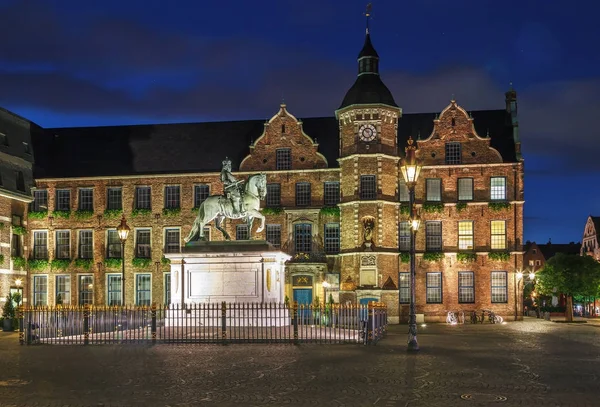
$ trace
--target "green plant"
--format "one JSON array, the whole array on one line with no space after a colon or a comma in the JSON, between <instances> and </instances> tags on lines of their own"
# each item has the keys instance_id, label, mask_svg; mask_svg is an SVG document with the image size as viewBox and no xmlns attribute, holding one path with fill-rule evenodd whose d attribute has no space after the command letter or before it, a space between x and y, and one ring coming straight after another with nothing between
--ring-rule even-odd
<instances>
[{"instance_id":1,"label":"green plant","mask_svg":"<svg viewBox=\"0 0 600 407\"><path fill-rule=\"evenodd\" d=\"M443 203L426 203L428 202L424 203L422 207L425 212L430 213L442 213L444 209L444 207Z\"/></svg>"},{"instance_id":2,"label":"green plant","mask_svg":"<svg viewBox=\"0 0 600 407\"><path fill-rule=\"evenodd\" d=\"M82 268L80 269L88 270L92 267L93 263L93 259L89 258L77 258L74 263L77 268Z\"/></svg>"},{"instance_id":3,"label":"green plant","mask_svg":"<svg viewBox=\"0 0 600 407\"><path fill-rule=\"evenodd\" d=\"M423 260L434 262L442 260L445 256L443 252L425 252L423 255Z\"/></svg>"},{"instance_id":4,"label":"green plant","mask_svg":"<svg viewBox=\"0 0 600 407\"><path fill-rule=\"evenodd\" d=\"M4 225L5 227L4 223L0 222L0 230L4 229Z\"/></svg>"},{"instance_id":5,"label":"green plant","mask_svg":"<svg viewBox=\"0 0 600 407\"><path fill-rule=\"evenodd\" d=\"M161 259L161 263L163 266L168 265L172 264L171 263L171 260L167 258L163 255Z\"/></svg>"},{"instance_id":6,"label":"green plant","mask_svg":"<svg viewBox=\"0 0 600 407\"><path fill-rule=\"evenodd\" d=\"M489 202L488 205L489 209L496 212L501 211L505 209L509 209L510 207L510 203L506 202Z\"/></svg>"},{"instance_id":7,"label":"green plant","mask_svg":"<svg viewBox=\"0 0 600 407\"><path fill-rule=\"evenodd\" d=\"M3 264L4 262L4 255L2 254L0 254L0 264Z\"/></svg>"},{"instance_id":8,"label":"green plant","mask_svg":"<svg viewBox=\"0 0 600 407\"><path fill-rule=\"evenodd\" d=\"M14 319L16 314L15 309L13 302L13 295L9 293L6 298L6 301L3 307L3 313L2 315L4 319Z\"/></svg>"},{"instance_id":9,"label":"green plant","mask_svg":"<svg viewBox=\"0 0 600 407\"><path fill-rule=\"evenodd\" d=\"M83 220L88 219L92 217L94 213L92 210L76 210L75 213L75 218L79 220Z\"/></svg>"},{"instance_id":10,"label":"green plant","mask_svg":"<svg viewBox=\"0 0 600 407\"><path fill-rule=\"evenodd\" d=\"M410 254L406 252L402 252L401 251L400 256L401 263L409 263L410 261Z\"/></svg>"},{"instance_id":11,"label":"green plant","mask_svg":"<svg viewBox=\"0 0 600 407\"><path fill-rule=\"evenodd\" d=\"M151 209L133 209L132 214L133 217L135 217L149 215L152 213Z\"/></svg>"},{"instance_id":12,"label":"green plant","mask_svg":"<svg viewBox=\"0 0 600 407\"><path fill-rule=\"evenodd\" d=\"M410 215L410 206L408 205L401 205L400 208L400 214L403 215Z\"/></svg>"},{"instance_id":13,"label":"green plant","mask_svg":"<svg viewBox=\"0 0 600 407\"><path fill-rule=\"evenodd\" d=\"M509 252L505 251L499 251L497 252L492 252L488 253L488 257L490 260L499 261L505 261L509 260L510 256Z\"/></svg>"},{"instance_id":14,"label":"green plant","mask_svg":"<svg viewBox=\"0 0 600 407\"><path fill-rule=\"evenodd\" d=\"M467 262L474 262L476 259L476 253L470 253L461 252L457 253L457 259L458 261L466 263Z\"/></svg>"},{"instance_id":15,"label":"green plant","mask_svg":"<svg viewBox=\"0 0 600 407\"><path fill-rule=\"evenodd\" d=\"M48 268L50 264L48 260L44 259L33 259L28 261L28 263L30 271L39 271L44 270Z\"/></svg>"},{"instance_id":16,"label":"green plant","mask_svg":"<svg viewBox=\"0 0 600 407\"><path fill-rule=\"evenodd\" d=\"M324 207L320 209L320 213L321 215L325 215L340 216L340 208L336 206L332 206L330 207Z\"/></svg>"},{"instance_id":17,"label":"green plant","mask_svg":"<svg viewBox=\"0 0 600 407\"><path fill-rule=\"evenodd\" d=\"M40 211L30 211L28 214L28 219L42 219L46 218L48 214L48 210L44 210Z\"/></svg>"},{"instance_id":18,"label":"green plant","mask_svg":"<svg viewBox=\"0 0 600 407\"><path fill-rule=\"evenodd\" d=\"M110 269L119 268L122 266L122 259L120 258L106 258L105 257L104 262L105 267Z\"/></svg>"},{"instance_id":19,"label":"green plant","mask_svg":"<svg viewBox=\"0 0 600 407\"><path fill-rule=\"evenodd\" d=\"M61 270L65 270L70 266L71 262L71 260L67 259L53 259L50 264L53 269ZM30 263L30 269L31 267L31 261Z\"/></svg>"},{"instance_id":20,"label":"green plant","mask_svg":"<svg viewBox=\"0 0 600 407\"><path fill-rule=\"evenodd\" d=\"M14 268L18 268L21 269L25 268L27 263L25 257L15 256L13 258L12 256L13 266Z\"/></svg>"},{"instance_id":21,"label":"green plant","mask_svg":"<svg viewBox=\"0 0 600 407\"><path fill-rule=\"evenodd\" d=\"M137 268L146 268L150 267L152 263L152 259L150 258L139 258L137 257L132 259L132 265Z\"/></svg>"},{"instance_id":22,"label":"green plant","mask_svg":"<svg viewBox=\"0 0 600 407\"><path fill-rule=\"evenodd\" d=\"M465 202L458 202L456 205L456 209L459 213L460 212L464 211L467 207L467 203Z\"/></svg>"},{"instance_id":23,"label":"green plant","mask_svg":"<svg viewBox=\"0 0 600 407\"><path fill-rule=\"evenodd\" d=\"M71 212L70 210L57 210L52 213L52 215L53 217L58 218L63 218L67 219L70 218Z\"/></svg>"},{"instance_id":24,"label":"green plant","mask_svg":"<svg viewBox=\"0 0 600 407\"><path fill-rule=\"evenodd\" d=\"M266 207L261 209L262 214L267 215L278 215L283 213L283 208L279 207Z\"/></svg>"},{"instance_id":25,"label":"green plant","mask_svg":"<svg viewBox=\"0 0 600 407\"><path fill-rule=\"evenodd\" d=\"M181 212L181 208L163 208L162 213L163 216L168 217L174 217L178 216Z\"/></svg>"},{"instance_id":26,"label":"green plant","mask_svg":"<svg viewBox=\"0 0 600 407\"><path fill-rule=\"evenodd\" d=\"M104 217L107 219L114 219L119 217L122 215L123 211L122 209L105 209L104 213Z\"/></svg>"},{"instance_id":27,"label":"green plant","mask_svg":"<svg viewBox=\"0 0 600 407\"><path fill-rule=\"evenodd\" d=\"M25 227L21 226L12 226L12 233L18 235L23 235L27 232Z\"/></svg>"},{"instance_id":28,"label":"green plant","mask_svg":"<svg viewBox=\"0 0 600 407\"><path fill-rule=\"evenodd\" d=\"M286 308L289 308L289 297L286 295L284 299L284 304Z\"/></svg>"},{"instance_id":29,"label":"green plant","mask_svg":"<svg viewBox=\"0 0 600 407\"><path fill-rule=\"evenodd\" d=\"M329 305L334 304L334 299L332 294L331 293L329 294L328 303Z\"/></svg>"},{"instance_id":30,"label":"green plant","mask_svg":"<svg viewBox=\"0 0 600 407\"><path fill-rule=\"evenodd\" d=\"M20 292L15 292L12 294L12 298L13 302L15 302L17 307L19 307L22 299L22 296Z\"/></svg>"}]
</instances>

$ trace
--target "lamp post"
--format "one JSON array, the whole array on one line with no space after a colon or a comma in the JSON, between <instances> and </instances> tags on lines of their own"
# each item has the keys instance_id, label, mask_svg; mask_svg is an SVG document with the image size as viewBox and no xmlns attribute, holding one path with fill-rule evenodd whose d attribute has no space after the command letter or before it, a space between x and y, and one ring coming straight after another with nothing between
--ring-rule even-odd
<instances>
[{"instance_id":1,"label":"lamp post","mask_svg":"<svg viewBox=\"0 0 600 407\"><path fill-rule=\"evenodd\" d=\"M121 291L121 306L125 307L125 244L131 228L127 225L124 213L121 220L121 224L117 227L117 231L119 238L121 242L121 246L122 252L121 251L122 261L122 273L121 286L122 284Z\"/></svg>"},{"instance_id":2,"label":"lamp post","mask_svg":"<svg viewBox=\"0 0 600 407\"><path fill-rule=\"evenodd\" d=\"M409 202L411 229L410 256L410 292L411 296L410 300L409 319L408 346L407 351L418 351L419 347L417 339L416 308L416 264L415 260L416 240L416 233L420 224L420 220L416 215L414 207L415 193L415 187L421 168L418 164L415 156L416 148L413 144L412 138L408 138L408 145L405 149L406 155L401 170L409 192Z\"/></svg>"},{"instance_id":3,"label":"lamp post","mask_svg":"<svg viewBox=\"0 0 600 407\"><path fill-rule=\"evenodd\" d=\"M523 272L519 270L515 274L515 285L516 289L515 296L515 321L518 317L518 302L522 304L523 300L523 291L526 285L535 283L535 272L531 271L528 276L530 281L524 282L524 276Z\"/></svg>"},{"instance_id":4,"label":"lamp post","mask_svg":"<svg viewBox=\"0 0 600 407\"><path fill-rule=\"evenodd\" d=\"M323 291L323 296L324 306L326 306L327 302L327 298L326 296L327 290L330 286L330 285L327 281L323 281L322 283Z\"/></svg>"}]
</instances>

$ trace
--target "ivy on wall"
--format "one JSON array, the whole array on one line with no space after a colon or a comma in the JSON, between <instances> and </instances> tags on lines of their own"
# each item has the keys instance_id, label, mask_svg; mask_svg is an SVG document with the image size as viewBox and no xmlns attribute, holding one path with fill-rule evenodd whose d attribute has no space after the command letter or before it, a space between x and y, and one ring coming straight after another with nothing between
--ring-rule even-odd
<instances>
[{"instance_id":1,"label":"ivy on wall","mask_svg":"<svg viewBox=\"0 0 600 407\"><path fill-rule=\"evenodd\" d=\"M497 252L492 252L488 253L488 257L490 260L499 261L506 261L510 259L510 253L506 251L501 251Z\"/></svg>"},{"instance_id":2,"label":"ivy on wall","mask_svg":"<svg viewBox=\"0 0 600 407\"><path fill-rule=\"evenodd\" d=\"M492 211L497 212L510 208L510 203L506 202L490 202L489 201L488 206Z\"/></svg>"},{"instance_id":3,"label":"ivy on wall","mask_svg":"<svg viewBox=\"0 0 600 407\"><path fill-rule=\"evenodd\" d=\"M442 260L445 256L443 252L425 252L423 255L423 260L427 261L434 262Z\"/></svg>"},{"instance_id":4,"label":"ivy on wall","mask_svg":"<svg viewBox=\"0 0 600 407\"><path fill-rule=\"evenodd\" d=\"M430 213L442 213L444 209L444 205L441 203L424 203L422 207L425 212Z\"/></svg>"}]
</instances>

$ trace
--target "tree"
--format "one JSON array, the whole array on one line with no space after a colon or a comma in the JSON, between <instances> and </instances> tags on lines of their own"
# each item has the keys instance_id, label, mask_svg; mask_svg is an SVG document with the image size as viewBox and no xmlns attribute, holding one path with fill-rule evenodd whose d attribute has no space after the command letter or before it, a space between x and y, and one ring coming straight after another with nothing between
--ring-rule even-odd
<instances>
[{"instance_id":1,"label":"tree","mask_svg":"<svg viewBox=\"0 0 600 407\"><path fill-rule=\"evenodd\" d=\"M573 321L573 296L597 296L600 292L600 263L588 256L568 255L562 253L558 253L546 262L545 267L536 275L536 291L543 295L556 295L560 293L564 294L567 300L565 317L567 321Z\"/></svg>"}]
</instances>

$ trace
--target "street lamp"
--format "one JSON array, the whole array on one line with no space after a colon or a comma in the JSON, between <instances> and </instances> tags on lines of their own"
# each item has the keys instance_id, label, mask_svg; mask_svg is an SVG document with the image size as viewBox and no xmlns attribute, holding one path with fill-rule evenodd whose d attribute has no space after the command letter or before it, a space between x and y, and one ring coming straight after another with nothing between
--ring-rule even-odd
<instances>
[{"instance_id":1,"label":"street lamp","mask_svg":"<svg viewBox=\"0 0 600 407\"><path fill-rule=\"evenodd\" d=\"M529 281L524 281L524 273L519 269L515 274L515 321L518 317L518 301L522 304L523 298L523 291L526 285L535 283L535 270L528 273ZM522 282L522 287L521 285Z\"/></svg>"},{"instance_id":2,"label":"street lamp","mask_svg":"<svg viewBox=\"0 0 600 407\"><path fill-rule=\"evenodd\" d=\"M121 243L122 253L121 251L122 261L122 276L121 285L122 283L121 292L121 306L125 306L125 244L131 228L127 225L124 213L121 220L121 224L117 228L117 232Z\"/></svg>"},{"instance_id":3,"label":"street lamp","mask_svg":"<svg viewBox=\"0 0 600 407\"><path fill-rule=\"evenodd\" d=\"M408 145L405 149L406 155L401 170L409 192L409 205L410 211L409 215L411 224L410 261L410 295L411 293L409 316L408 351L418 351L419 349L417 338L416 309L416 264L415 259L416 237L416 233L420 224L420 220L416 215L414 208L415 192L415 188L421 168L417 161L415 156L416 148L413 143L412 136L407 141Z\"/></svg>"},{"instance_id":4,"label":"street lamp","mask_svg":"<svg viewBox=\"0 0 600 407\"><path fill-rule=\"evenodd\" d=\"M323 291L323 297L324 305L328 304L327 303L326 291L330 286L330 285L327 281L323 281L322 283Z\"/></svg>"}]
</instances>

